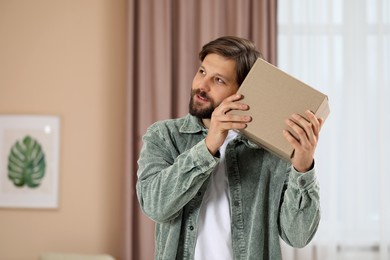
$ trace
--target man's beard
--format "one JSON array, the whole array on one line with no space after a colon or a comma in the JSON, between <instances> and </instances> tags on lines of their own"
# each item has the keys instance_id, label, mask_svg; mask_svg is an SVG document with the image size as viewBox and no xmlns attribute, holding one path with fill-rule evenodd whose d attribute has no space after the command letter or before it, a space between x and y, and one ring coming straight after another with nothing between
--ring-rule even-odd
<instances>
[{"instance_id":1,"label":"man's beard","mask_svg":"<svg viewBox=\"0 0 390 260\"><path fill-rule=\"evenodd\" d=\"M191 96L189 106L189 113L192 115L197 117L201 119L210 119L212 114L214 110L215 109L213 100L208 96L206 92L202 91L199 89L195 89L191 91ZM203 108L199 108L196 104L194 100L194 95L198 95L202 97L207 99L210 103L208 107Z\"/></svg>"}]
</instances>

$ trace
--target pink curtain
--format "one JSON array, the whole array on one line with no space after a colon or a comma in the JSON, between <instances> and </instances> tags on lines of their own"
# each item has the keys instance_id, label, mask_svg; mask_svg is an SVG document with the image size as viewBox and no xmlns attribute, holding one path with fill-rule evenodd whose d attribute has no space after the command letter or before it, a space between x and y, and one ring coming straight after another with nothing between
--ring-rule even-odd
<instances>
[{"instance_id":1,"label":"pink curtain","mask_svg":"<svg viewBox=\"0 0 390 260\"><path fill-rule=\"evenodd\" d=\"M129 25L128 29L129 39L127 111L126 168L125 183L124 248L123 260L135 259L140 260L152 260L154 253L154 223L145 217L140 211L136 197L135 191L137 160L142 143L142 136L149 125L158 120L178 117L187 114L191 83L194 75L199 65L198 53L204 44L220 36L227 35L233 35L247 38L255 42L258 48L263 54L266 60L275 64L276 60L276 0L133 0L129 0Z\"/></svg>"}]
</instances>

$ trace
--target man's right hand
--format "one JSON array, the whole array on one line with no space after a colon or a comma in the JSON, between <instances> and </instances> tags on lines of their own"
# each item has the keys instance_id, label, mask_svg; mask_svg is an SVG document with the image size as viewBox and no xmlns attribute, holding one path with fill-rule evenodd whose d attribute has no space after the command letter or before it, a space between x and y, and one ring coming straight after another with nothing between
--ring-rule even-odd
<instances>
[{"instance_id":1,"label":"man's right hand","mask_svg":"<svg viewBox=\"0 0 390 260\"><path fill-rule=\"evenodd\" d=\"M230 96L223 100L219 106L215 108L212 114L211 119L203 119L203 122L208 129L208 133L205 141L207 147L211 154L215 155L218 150L225 140L227 136L229 130L238 129L245 129L247 125L252 119L249 115L236 115L233 113L226 114L232 110L240 110L244 111L249 110L249 106L246 104L237 101L242 99L242 94L235 94Z\"/></svg>"}]
</instances>

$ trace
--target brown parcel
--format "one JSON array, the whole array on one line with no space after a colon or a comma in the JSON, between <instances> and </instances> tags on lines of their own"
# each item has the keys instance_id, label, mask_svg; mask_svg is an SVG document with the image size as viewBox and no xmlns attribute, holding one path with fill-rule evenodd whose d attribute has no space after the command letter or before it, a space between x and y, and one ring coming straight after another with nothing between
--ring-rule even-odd
<instances>
[{"instance_id":1,"label":"brown parcel","mask_svg":"<svg viewBox=\"0 0 390 260\"><path fill-rule=\"evenodd\" d=\"M234 114L247 114L252 116L252 122L250 122L245 130L239 130L242 134L252 141L286 160L291 160L294 153L294 149L283 136L283 129L286 129L296 136L292 129L289 129L285 123L285 119L290 118L294 112L303 116L307 119L304 112L308 110L312 111L318 118L326 119L330 111L327 96L291 76L265 61L259 58L251 69L238 90L243 96L243 102L249 105L249 111L238 111L236 110L228 112Z\"/></svg>"}]
</instances>

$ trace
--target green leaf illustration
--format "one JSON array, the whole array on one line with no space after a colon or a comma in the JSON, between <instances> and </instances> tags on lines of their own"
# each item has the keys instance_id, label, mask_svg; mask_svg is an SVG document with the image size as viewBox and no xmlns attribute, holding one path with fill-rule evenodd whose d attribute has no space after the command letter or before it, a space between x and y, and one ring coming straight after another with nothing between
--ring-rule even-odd
<instances>
[{"instance_id":1,"label":"green leaf illustration","mask_svg":"<svg viewBox=\"0 0 390 260\"><path fill-rule=\"evenodd\" d=\"M46 163L45 162L45 156L41 146L36 140L29 136L25 136L22 142L18 141L14 144L10 150L8 161L8 176L15 186L20 187L26 185L31 188L35 188L39 186L45 174Z\"/></svg>"}]
</instances>

